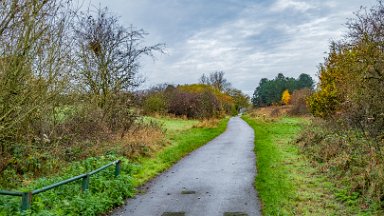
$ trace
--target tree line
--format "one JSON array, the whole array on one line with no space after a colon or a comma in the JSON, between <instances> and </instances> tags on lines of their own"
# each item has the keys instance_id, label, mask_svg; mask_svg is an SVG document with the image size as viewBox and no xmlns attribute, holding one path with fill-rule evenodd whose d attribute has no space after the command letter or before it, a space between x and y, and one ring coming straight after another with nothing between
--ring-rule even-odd
<instances>
[{"instance_id":1,"label":"tree line","mask_svg":"<svg viewBox=\"0 0 384 216\"><path fill-rule=\"evenodd\" d=\"M199 79L199 83L193 84L178 85L162 84L143 92L139 95L141 103L139 105L145 114L151 114L155 113L160 114L171 114L177 116L185 116L189 118L199 118L197 119L222 117L225 115L233 115L238 113L242 108L246 108L250 105L249 100L249 96L246 95L239 90L231 87L231 85L224 76L224 71L216 71L207 75L203 74Z\"/></svg>"},{"instance_id":2,"label":"tree line","mask_svg":"<svg viewBox=\"0 0 384 216\"><path fill-rule=\"evenodd\" d=\"M259 107L268 106L276 104L281 104L283 92L287 90L286 94L287 93L292 94L294 91L302 89L307 88L311 90L314 88L314 82L311 76L304 73L299 75L297 79L290 77L286 77L280 72L274 79L270 80L266 78L261 79L259 83L254 92L252 99L252 103L255 107Z\"/></svg>"}]
</instances>

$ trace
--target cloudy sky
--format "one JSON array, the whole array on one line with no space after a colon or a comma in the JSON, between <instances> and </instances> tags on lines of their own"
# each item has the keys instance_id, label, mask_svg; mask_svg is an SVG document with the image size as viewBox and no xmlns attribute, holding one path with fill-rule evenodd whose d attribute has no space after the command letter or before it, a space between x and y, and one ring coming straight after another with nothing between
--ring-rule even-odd
<instances>
[{"instance_id":1,"label":"cloudy sky","mask_svg":"<svg viewBox=\"0 0 384 216\"><path fill-rule=\"evenodd\" d=\"M303 72L316 77L318 63L322 62L328 50L329 40L338 39L346 32L345 22L363 5L369 7L375 4L377 0L107 0L89 0L92 6L107 6L113 14L120 17L121 24L125 26L132 26L143 29L149 33L145 40L146 44L166 43L166 54L157 56L155 61L149 58L143 60L140 72L147 80L142 87L148 87L154 84L167 82L173 84L195 83L202 74L220 70L224 71L227 78L233 86L251 95L261 78L274 78L279 72L291 77L296 77Z\"/></svg>"}]
</instances>

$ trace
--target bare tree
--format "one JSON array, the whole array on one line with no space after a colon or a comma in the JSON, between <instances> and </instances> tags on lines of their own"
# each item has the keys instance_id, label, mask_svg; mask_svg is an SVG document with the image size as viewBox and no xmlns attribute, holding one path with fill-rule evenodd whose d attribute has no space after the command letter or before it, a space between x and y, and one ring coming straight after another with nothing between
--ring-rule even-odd
<instances>
[{"instance_id":1,"label":"bare tree","mask_svg":"<svg viewBox=\"0 0 384 216\"><path fill-rule=\"evenodd\" d=\"M222 71L217 71L213 73L211 73L209 78L212 85L220 91L223 91L230 86L229 82L224 77L224 72Z\"/></svg>"},{"instance_id":2,"label":"bare tree","mask_svg":"<svg viewBox=\"0 0 384 216\"><path fill-rule=\"evenodd\" d=\"M199 83L204 84L210 85L222 92L223 92L229 88L230 88L230 83L224 78L224 74L226 74L222 71L216 71L214 72L209 74L208 76L204 74L199 78Z\"/></svg>"},{"instance_id":3,"label":"bare tree","mask_svg":"<svg viewBox=\"0 0 384 216\"><path fill-rule=\"evenodd\" d=\"M199 78L199 83L203 84L210 85L209 77L204 74Z\"/></svg>"},{"instance_id":4,"label":"bare tree","mask_svg":"<svg viewBox=\"0 0 384 216\"><path fill-rule=\"evenodd\" d=\"M137 86L139 83L136 77L139 66L139 61L142 56L149 56L153 57L154 52L163 52L164 44L157 44L150 46L142 46L144 37L148 34L141 29L137 30L131 26L127 29L120 25L117 18L108 13L108 9L98 9L94 16L89 12L80 15L75 29L78 51L78 65L79 81L92 100L96 101L98 107L104 110L105 116L112 114L118 98L123 94L127 92L133 87ZM124 105L127 109L130 105L123 102Z\"/></svg>"}]
</instances>

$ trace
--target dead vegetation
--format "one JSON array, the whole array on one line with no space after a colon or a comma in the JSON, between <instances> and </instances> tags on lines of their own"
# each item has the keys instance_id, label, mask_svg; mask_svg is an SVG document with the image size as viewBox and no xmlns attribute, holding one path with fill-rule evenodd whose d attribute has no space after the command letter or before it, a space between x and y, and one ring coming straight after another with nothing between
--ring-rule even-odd
<instances>
[{"instance_id":1,"label":"dead vegetation","mask_svg":"<svg viewBox=\"0 0 384 216\"><path fill-rule=\"evenodd\" d=\"M271 118L278 118L287 115L292 106L290 105L287 105L283 106L276 106L262 107L250 110L248 113L251 117L256 118L262 118L266 119Z\"/></svg>"},{"instance_id":2,"label":"dead vegetation","mask_svg":"<svg viewBox=\"0 0 384 216\"><path fill-rule=\"evenodd\" d=\"M337 186L336 196L338 200L358 208L354 211L362 211L369 214L376 215L382 215L383 211L384 189L384 153L384 142L366 138L364 134L358 132L353 130L346 130L336 129L340 126L318 119L311 124L311 126L307 128L299 138L297 142L304 154L311 158L314 166L329 177L329 180Z\"/></svg>"},{"instance_id":3,"label":"dead vegetation","mask_svg":"<svg viewBox=\"0 0 384 216\"><path fill-rule=\"evenodd\" d=\"M27 182L31 179L42 176L49 176L58 172L72 162L83 160L89 157L95 157L109 154L119 156L124 156L133 160L139 157L151 155L166 145L165 133L163 129L160 125L152 123L147 124L141 123L136 123L131 126L129 130L125 132L125 136L121 136L121 132L113 132L106 127L106 124L96 119L92 121L82 119L79 123L79 117L76 117L57 130L63 135L60 139L51 139L47 135L37 143L28 145L22 144L13 146L14 154L2 159L0 165L2 170L2 174L0 178L0 185L5 188L11 188L19 186L22 182Z\"/></svg>"},{"instance_id":4,"label":"dead vegetation","mask_svg":"<svg viewBox=\"0 0 384 216\"><path fill-rule=\"evenodd\" d=\"M220 120L218 119L206 119L199 121L199 123L197 123L197 124L192 127L194 128L212 128L217 127L218 124Z\"/></svg>"}]
</instances>

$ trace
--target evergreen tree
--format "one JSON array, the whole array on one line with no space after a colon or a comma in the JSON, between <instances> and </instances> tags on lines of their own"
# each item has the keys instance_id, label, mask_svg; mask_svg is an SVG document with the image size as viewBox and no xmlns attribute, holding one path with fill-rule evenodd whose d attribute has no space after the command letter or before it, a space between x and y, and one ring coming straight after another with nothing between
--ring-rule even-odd
<instances>
[{"instance_id":1,"label":"evergreen tree","mask_svg":"<svg viewBox=\"0 0 384 216\"><path fill-rule=\"evenodd\" d=\"M288 90L288 93L292 95L293 91L305 88L313 89L314 82L310 75L302 73L297 79L290 77L286 77L280 72L274 79L270 80L266 78L261 79L259 84L256 88L253 95L252 100L253 105L258 107L267 106L280 103L282 94L286 90Z\"/></svg>"}]
</instances>

